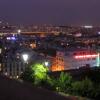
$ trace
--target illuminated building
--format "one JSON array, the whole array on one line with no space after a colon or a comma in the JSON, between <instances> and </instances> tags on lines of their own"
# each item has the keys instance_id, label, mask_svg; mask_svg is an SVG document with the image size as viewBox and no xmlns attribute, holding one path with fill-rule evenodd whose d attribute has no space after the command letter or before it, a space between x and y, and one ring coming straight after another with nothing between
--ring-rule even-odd
<instances>
[{"instance_id":1,"label":"illuminated building","mask_svg":"<svg viewBox=\"0 0 100 100\"><path fill-rule=\"evenodd\" d=\"M63 53L60 52L59 54L57 53L56 57L55 57L55 59L53 60L53 63L52 62L51 71L61 71L64 70L64 60L63 60L63 56L64 56ZM59 55L59 56L58 56Z\"/></svg>"},{"instance_id":2,"label":"illuminated building","mask_svg":"<svg viewBox=\"0 0 100 100\"><path fill-rule=\"evenodd\" d=\"M12 78L16 78L22 74L22 73L25 69L25 64L23 62L19 62L13 61L14 62L9 61L5 61L7 62L4 62L2 66L3 67L2 72L2 74L8 77Z\"/></svg>"},{"instance_id":3,"label":"illuminated building","mask_svg":"<svg viewBox=\"0 0 100 100\"><path fill-rule=\"evenodd\" d=\"M35 48L36 48L36 43L31 43L30 46L32 49Z\"/></svg>"},{"instance_id":4,"label":"illuminated building","mask_svg":"<svg viewBox=\"0 0 100 100\"><path fill-rule=\"evenodd\" d=\"M70 50L68 51L58 51L56 55L56 58L53 65L52 66L52 71L59 71L63 70L76 69L83 67L99 67L100 65L100 57L99 53L94 52L96 51L90 50L71 50L73 51Z\"/></svg>"}]
</instances>

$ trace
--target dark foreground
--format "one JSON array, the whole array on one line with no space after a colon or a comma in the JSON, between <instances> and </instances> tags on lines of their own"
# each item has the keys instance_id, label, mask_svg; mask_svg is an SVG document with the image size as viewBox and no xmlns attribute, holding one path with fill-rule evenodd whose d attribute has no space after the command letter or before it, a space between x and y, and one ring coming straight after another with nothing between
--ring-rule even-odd
<instances>
[{"instance_id":1,"label":"dark foreground","mask_svg":"<svg viewBox=\"0 0 100 100\"><path fill-rule=\"evenodd\" d=\"M27 83L24 83L18 82L14 80L13 80L0 76L0 100L77 100L76 98L72 97L64 97L62 96L47 90L43 89L36 88L31 85Z\"/></svg>"}]
</instances>

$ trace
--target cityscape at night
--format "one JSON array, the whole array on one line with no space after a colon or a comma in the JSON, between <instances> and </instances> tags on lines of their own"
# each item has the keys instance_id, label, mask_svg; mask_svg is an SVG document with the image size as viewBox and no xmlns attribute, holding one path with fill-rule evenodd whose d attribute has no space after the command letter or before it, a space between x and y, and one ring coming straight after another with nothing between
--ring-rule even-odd
<instances>
[{"instance_id":1,"label":"cityscape at night","mask_svg":"<svg viewBox=\"0 0 100 100\"><path fill-rule=\"evenodd\" d=\"M96 0L65 0L13 0L9 1L5 0L0 0L0 100L99 100L100 94L100 19L100 15L99 11L100 7L100 1Z\"/></svg>"}]
</instances>

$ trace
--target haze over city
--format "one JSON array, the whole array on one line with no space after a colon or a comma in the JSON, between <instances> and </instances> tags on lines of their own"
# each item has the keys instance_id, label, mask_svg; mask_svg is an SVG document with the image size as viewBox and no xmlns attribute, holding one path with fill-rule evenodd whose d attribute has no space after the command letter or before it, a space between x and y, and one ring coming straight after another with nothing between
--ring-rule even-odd
<instances>
[{"instance_id":1,"label":"haze over city","mask_svg":"<svg viewBox=\"0 0 100 100\"><path fill-rule=\"evenodd\" d=\"M64 25L68 24L75 25L81 25L85 24L90 25L99 25L100 21L100 15L99 11L100 7L100 1L98 0L0 0L0 20L3 20L12 24L57 24Z\"/></svg>"},{"instance_id":2,"label":"haze over city","mask_svg":"<svg viewBox=\"0 0 100 100\"><path fill-rule=\"evenodd\" d=\"M100 0L0 0L0 100L59 100L99 100L100 94L100 11L99 13L100 7Z\"/></svg>"}]
</instances>

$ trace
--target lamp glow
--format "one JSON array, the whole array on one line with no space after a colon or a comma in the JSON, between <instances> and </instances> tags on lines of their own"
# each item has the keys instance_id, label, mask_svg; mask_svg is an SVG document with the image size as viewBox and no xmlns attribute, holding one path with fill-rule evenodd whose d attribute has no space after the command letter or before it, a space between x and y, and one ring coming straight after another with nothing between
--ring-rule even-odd
<instances>
[{"instance_id":1,"label":"lamp glow","mask_svg":"<svg viewBox=\"0 0 100 100\"><path fill-rule=\"evenodd\" d=\"M28 58L29 58L28 54L23 54L22 56L24 61L27 62Z\"/></svg>"},{"instance_id":2,"label":"lamp glow","mask_svg":"<svg viewBox=\"0 0 100 100\"><path fill-rule=\"evenodd\" d=\"M49 64L50 63L46 61L45 63L44 61L45 66L47 67Z\"/></svg>"}]
</instances>

